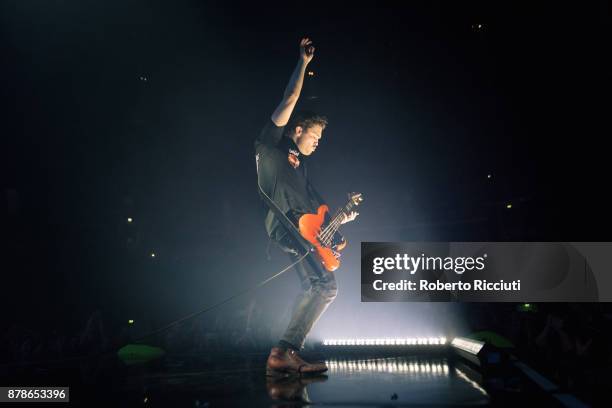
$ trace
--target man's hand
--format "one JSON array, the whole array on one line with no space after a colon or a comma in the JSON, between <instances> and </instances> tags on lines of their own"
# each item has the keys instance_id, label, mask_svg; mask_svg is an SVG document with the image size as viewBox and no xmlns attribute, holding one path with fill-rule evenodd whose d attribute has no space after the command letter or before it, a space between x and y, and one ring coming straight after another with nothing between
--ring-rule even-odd
<instances>
[{"instance_id":1,"label":"man's hand","mask_svg":"<svg viewBox=\"0 0 612 408\"><path fill-rule=\"evenodd\" d=\"M344 217L342 221L341 220L341 224L344 224L354 220L359 214L359 213L355 211L351 211L349 214L343 213Z\"/></svg>"},{"instance_id":2,"label":"man's hand","mask_svg":"<svg viewBox=\"0 0 612 408\"><path fill-rule=\"evenodd\" d=\"M308 38L303 38L300 42L300 58L307 64L311 61L314 55L314 52L315 48L312 44L312 41Z\"/></svg>"}]
</instances>

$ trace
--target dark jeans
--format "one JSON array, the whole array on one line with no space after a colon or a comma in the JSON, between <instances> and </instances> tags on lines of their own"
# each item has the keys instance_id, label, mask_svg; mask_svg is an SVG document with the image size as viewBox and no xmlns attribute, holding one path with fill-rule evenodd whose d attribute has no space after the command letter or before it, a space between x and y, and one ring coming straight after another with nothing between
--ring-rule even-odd
<instances>
[{"instance_id":1,"label":"dark jeans","mask_svg":"<svg viewBox=\"0 0 612 408\"><path fill-rule=\"evenodd\" d=\"M296 299L293 308L291 320L282 338L285 341L301 349L308 334L320 317L337 295L337 286L334 273L326 271L314 255L310 255L294 266L300 281L302 290ZM301 257L295 249L297 247L287 236L278 243L282 249L289 254L292 263L296 261Z\"/></svg>"}]
</instances>

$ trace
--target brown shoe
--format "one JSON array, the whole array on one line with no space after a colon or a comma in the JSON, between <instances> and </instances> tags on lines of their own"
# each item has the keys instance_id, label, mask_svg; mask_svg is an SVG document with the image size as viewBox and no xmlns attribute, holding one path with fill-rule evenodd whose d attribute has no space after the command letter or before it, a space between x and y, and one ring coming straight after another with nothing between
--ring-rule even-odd
<instances>
[{"instance_id":1,"label":"brown shoe","mask_svg":"<svg viewBox=\"0 0 612 408\"><path fill-rule=\"evenodd\" d=\"M295 350L289 349L285 352L279 348L275 347L272 348L266 364L266 375L275 377L280 376L296 375L315 374L324 372L328 370L328 367L323 363L308 363L301 359Z\"/></svg>"}]
</instances>

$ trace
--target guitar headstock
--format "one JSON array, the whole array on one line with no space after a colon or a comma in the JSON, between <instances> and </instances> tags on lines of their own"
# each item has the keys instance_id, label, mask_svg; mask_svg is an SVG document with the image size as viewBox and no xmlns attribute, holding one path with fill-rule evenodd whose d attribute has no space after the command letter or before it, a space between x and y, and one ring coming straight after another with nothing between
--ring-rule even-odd
<instances>
[{"instance_id":1,"label":"guitar headstock","mask_svg":"<svg viewBox=\"0 0 612 408\"><path fill-rule=\"evenodd\" d=\"M363 196L361 193L357 193L353 192L354 193L349 193L348 196L349 202L353 203L353 205L358 206L363 200Z\"/></svg>"}]
</instances>

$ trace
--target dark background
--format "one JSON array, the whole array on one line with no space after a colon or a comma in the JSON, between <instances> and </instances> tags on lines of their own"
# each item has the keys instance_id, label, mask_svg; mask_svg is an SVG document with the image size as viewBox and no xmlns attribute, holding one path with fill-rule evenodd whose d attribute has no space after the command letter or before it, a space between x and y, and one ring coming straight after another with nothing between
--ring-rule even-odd
<instances>
[{"instance_id":1,"label":"dark background","mask_svg":"<svg viewBox=\"0 0 612 408\"><path fill-rule=\"evenodd\" d=\"M273 250L273 261L266 261L265 209L257 194L253 140L278 103L297 60L300 37L310 36L316 48L299 106L316 110L330 118L320 146L308 165L315 185L334 207L344 204L346 192L359 190L366 197L358 219L343 230L351 245L345 253L345 269L339 273L341 292L327 323L344 318L359 305L359 241L497 241L606 241L607 210L610 67L608 60L611 10L608 2L395 2L285 5L227 4L191 1L3 1L0 6L2 178L0 208L5 253L2 257L2 322L53 327L78 325L95 309L101 310L107 320L124 323L129 317L153 327L206 306L267 277L287 264L286 258ZM265 312L275 317L298 289L294 276L282 278L256 295ZM405 317L421 315L427 305L378 305L381 314L403 309ZM429 312L447 314L444 304Z\"/></svg>"}]
</instances>

